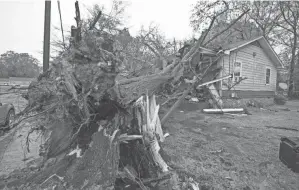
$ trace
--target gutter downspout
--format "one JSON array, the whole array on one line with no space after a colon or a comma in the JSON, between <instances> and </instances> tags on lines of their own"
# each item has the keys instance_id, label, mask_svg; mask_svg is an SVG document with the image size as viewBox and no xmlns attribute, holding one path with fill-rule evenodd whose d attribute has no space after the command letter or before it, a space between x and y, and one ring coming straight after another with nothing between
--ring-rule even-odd
<instances>
[{"instance_id":1,"label":"gutter downspout","mask_svg":"<svg viewBox=\"0 0 299 190\"><path fill-rule=\"evenodd\" d=\"M253 85L255 85L255 73L257 65L256 58L256 54L257 53L253 52L254 61L253 74Z\"/></svg>"}]
</instances>

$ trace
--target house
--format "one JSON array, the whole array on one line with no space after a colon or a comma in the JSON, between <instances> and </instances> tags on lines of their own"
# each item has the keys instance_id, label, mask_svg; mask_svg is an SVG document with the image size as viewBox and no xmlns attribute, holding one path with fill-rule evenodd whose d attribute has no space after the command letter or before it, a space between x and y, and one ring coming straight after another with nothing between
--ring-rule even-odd
<instances>
[{"instance_id":1,"label":"house","mask_svg":"<svg viewBox=\"0 0 299 190\"><path fill-rule=\"evenodd\" d=\"M272 97L275 95L277 83L277 70L284 67L282 63L278 56L268 42L263 36L261 36L253 39L230 44L222 47L222 50L224 53L223 57L218 61L217 65L222 68L219 77L221 77L232 74L233 78L231 79L224 80L218 83L217 87L222 98L227 98L236 96L240 98L263 98ZM229 87L234 86L231 88Z\"/></svg>"}]
</instances>

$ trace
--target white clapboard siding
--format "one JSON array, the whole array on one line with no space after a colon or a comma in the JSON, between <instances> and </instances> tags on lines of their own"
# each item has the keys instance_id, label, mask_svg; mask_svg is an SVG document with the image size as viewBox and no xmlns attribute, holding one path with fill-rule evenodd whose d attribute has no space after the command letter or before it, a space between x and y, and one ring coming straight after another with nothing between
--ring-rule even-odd
<instances>
[{"instance_id":1,"label":"white clapboard siding","mask_svg":"<svg viewBox=\"0 0 299 190\"><path fill-rule=\"evenodd\" d=\"M230 56L225 56L222 61L221 59L219 64L223 66L223 71L222 75L229 74L233 72L233 63L236 61L242 61L242 69L241 73L242 77L246 77L249 79L244 80L239 84L235 86L235 90L261 91L275 91L276 89L277 74L277 70L275 66L265 52L259 47L252 45L248 45L233 52L231 52ZM266 86L266 68L270 68L271 71L270 76L270 84ZM257 52L255 58L253 56L253 52ZM223 90L227 89L224 85ZM230 62L230 68L228 67Z\"/></svg>"}]
</instances>

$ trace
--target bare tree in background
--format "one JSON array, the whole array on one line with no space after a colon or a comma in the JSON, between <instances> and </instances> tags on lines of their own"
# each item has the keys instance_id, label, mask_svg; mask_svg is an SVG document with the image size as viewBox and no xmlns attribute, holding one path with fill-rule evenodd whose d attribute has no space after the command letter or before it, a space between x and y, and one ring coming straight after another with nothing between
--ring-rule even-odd
<instances>
[{"instance_id":1,"label":"bare tree in background","mask_svg":"<svg viewBox=\"0 0 299 190\"><path fill-rule=\"evenodd\" d=\"M292 96L293 95L294 85L294 73L295 61L297 53L298 40L299 22L299 2L293 1L282 1L284 2L279 2L279 6L281 13L282 17L281 18L278 22L276 22L277 26L278 26L283 29L283 35L282 32L279 36L282 42L283 42L290 45L291 51L291 57L289 75L289 83L288 96Z\"/></svg>"}]
</instances>

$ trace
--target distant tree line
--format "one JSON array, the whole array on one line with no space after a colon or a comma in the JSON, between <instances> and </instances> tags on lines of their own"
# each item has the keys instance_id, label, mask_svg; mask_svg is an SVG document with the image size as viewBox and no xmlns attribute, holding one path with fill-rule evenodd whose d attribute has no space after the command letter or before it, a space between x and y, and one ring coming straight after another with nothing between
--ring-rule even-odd
<instances>
[{"instance_id":1,"label":"distant tree line","mask_svg":"<svg viewBox=\"0 0 299 190\"><path fill-rule=\"evenodd\" d=\"M17 77L31 77L29 78L37 77L39 73L40 69L38 65L39 61L35 58L27 53L17 53L13 51L7 51L7 52L0 55L0 78Z\"/></svg>"}]
</instances>

